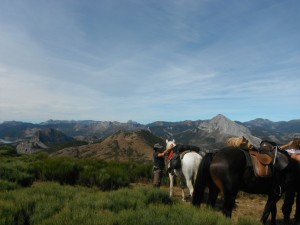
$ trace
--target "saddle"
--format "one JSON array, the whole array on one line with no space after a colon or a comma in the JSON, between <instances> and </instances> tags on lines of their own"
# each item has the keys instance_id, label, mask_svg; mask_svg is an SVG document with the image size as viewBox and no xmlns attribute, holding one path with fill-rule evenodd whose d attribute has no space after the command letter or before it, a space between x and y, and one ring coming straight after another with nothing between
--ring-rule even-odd
<instances>
[{"instance_id":1,"label":"saddle","mask_svg":"<svg viewBox=\"0 0 300 225\"><path fill-rule=\"evenodd\" d=\"M260 151L250 150L249 152L251 159L253 167L254 172L257 177L270 177L272 176L271 163L272 165L273 158L267 154L263 153L258 152Z\"/></svg>"},{"instance_id":2,"label":"saddle","mask_svg":"<svg viewBox=\"0 0 300 225\"><path fill-rule=\"evenodd\" d=\"M169 161L170 159L170 164L173 169L179 169L181 166L181 161L185 154L193 151L198 153L200 150L200 148L196 146L190 145L184 145L178 144L171 150L168 156Z\"/></svg>"},{"instance_id":3,"label":"saddle","mask_svg":"<svg viewBox=\"0 0 300 225\"><path fill-rule=\"evenodd\" d=\"M170 157L170 161L172 168L176 169L180 169L181 165L181 161L186 153L191 152L192 151L187 150L181 153L173 153L171 159Z\"/></svg>"},{"instance_id":4,"label":"saddle","mask_svg":"<svg viewBox=\"0 0 300 225\"><path fill-rule=\"evenodd\" d=\"M227 139L227 141L228 145L242 149L246 156L246 159L252 162L247 162L248 165L252 165L255 176L260 177L268 177L272 176L272 170L271 170L273 158L272 158L269 154L263 153L268 151L261 151L261 149L264 150L270 150L268 149L262 149L262 147L267 147L265 146L261 146L260 151L253 146L246 138L242 136L243 137L234 137ZM249 159L246 154L250 154L250 160Z\"/></svg>"}]
</instances>

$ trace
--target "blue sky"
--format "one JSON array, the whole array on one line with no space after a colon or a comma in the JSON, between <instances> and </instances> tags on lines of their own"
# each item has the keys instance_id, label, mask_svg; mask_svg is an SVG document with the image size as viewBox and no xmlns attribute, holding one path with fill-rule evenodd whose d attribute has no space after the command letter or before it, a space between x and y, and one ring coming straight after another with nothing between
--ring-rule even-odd
<instances>
[{"instance_id":1,"label":"blue sky","mask_svg":"<svg viewBox=\"0 0 300 225\"><path fill-rule=\"evenodd\" d=\"M124 122L132 120L142 123L148 123L156 121L173 121L210 119L218 114L223 114L232 120L247 121L257 118L265 118L274 121L286 121L300 118L300 1L296 0L159 0L52 0L0 0L0 122L11 120L34 122L40 122L51 119L115 121Z\"/></svg>"}]
</instances>

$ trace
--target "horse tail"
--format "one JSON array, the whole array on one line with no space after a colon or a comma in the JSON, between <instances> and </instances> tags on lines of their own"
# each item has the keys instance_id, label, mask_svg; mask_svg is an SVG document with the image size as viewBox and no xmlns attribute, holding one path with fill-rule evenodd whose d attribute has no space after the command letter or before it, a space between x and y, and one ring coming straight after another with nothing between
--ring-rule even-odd
<instances>
[{"instance_id":1,"label":"horse tail","mask_svg":"<svg viewBox=\"0 0 300 225\"><path fill-rule=\"evenodd\" d=\"M205 188L211 183L209 182L213 182L210 175L209 168L213 157L213 153L207 153L203 158L199 166L195 182L194 186L194 190L192 198L192 204L195 206L200 206L204 199L204 194Z\"/></svg>"}]
</instances>

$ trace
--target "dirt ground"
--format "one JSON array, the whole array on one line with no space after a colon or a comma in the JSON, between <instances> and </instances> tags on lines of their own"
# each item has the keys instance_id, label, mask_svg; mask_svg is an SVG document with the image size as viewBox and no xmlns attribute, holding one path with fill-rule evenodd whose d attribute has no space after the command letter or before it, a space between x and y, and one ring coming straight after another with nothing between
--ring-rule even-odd
<instances>
[{"instance_id":1,"label":"dirt ground","mask_svg":"<svg viewBox=\"0 0 300 225\"><path fill-rule=\"evenodd\" d=\"M262 195L247 194L247 193L240 192L237 199L236 204L236 206L233 212L232 219L236 220L241 216L253 217L259 221L263 211L265 204L267 200L267 197ZM283 199L281 199L277 204L277 225L284 225L283 220L283 215L281 211L281 208L283 203ZM181 198L181 189L178 187L174 187L174 198L182 199ZM217 202L217 209L220 209L222 202L222 196L220 196ZM169 192L169 187L167 186L162 186L161 188ZM185 192L187 196L189 192L186 188ZM270 216L267 223L268 224L270 224ZM294 209L291 215L291 216L291 218L294 214ZM186 204L191 204L188 200Z\"/></svg>"}]
</instances>

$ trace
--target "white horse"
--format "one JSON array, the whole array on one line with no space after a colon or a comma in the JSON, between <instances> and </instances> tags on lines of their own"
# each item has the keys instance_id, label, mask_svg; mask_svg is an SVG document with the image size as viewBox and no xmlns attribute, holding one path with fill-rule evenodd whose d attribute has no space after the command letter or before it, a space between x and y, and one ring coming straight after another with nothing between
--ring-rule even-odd
<instances>
[{"instance_id":1,"label":"white horse","mask_svg":"<svg viewBox=\"0 0 300 225\"><path fill-rule=\"evenodd\" d=\"M194 151L191 151L184 154L182 159L181 160L181 167L178 169L174 169L174 173L169 172L170 184L170 197L174 196L173 195L174 176L176 175L181 180L182 200L184 201L186 200L184 191L185 185L182 185L185 183L188 188L190 193L190 197L192 197L194 189L194 184L197 174L198 168L202 159L201 155ZM166 140L166 149L171 149L176 146L175 140L170 141ZM170 161L168 164L168 169L170 166Z\"/></svg>"}]
</instances>

